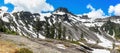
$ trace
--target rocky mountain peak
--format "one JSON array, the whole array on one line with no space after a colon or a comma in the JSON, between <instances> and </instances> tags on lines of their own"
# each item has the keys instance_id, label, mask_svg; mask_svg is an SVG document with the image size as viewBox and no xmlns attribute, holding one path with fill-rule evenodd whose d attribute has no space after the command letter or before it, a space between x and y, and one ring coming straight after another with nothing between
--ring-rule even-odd
<instances>
[{"instance_id":1,"label":"rocky mountain peak","mask_svg":"<svg viewBox=\"0 0 120 53\"><path fill-rule=\"evenodd\" d=\"M81 15L83 16L79 18L83 19L91 19L87 16L89 15Z\"/></svg>"},{"instance_id":2,"label":"rocky mountain peak","mask_svg":"<svg viewBox=\"0 0 120 53\"><path fill-rule=\"evenodd\" d=\"M54 11L59 12L63 12L68 13L68 12L67 8L61 7L57 9Z\"/></svg>"}]
</instances>

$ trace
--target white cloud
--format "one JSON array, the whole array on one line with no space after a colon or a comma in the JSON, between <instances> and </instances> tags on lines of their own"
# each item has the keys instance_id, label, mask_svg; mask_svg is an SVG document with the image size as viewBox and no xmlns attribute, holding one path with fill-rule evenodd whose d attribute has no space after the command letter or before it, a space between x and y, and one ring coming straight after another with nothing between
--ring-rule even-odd
<instances>
[{"instance_id":1,"label":"white cloud","mask_svg":"<svg viewBox=\"0 0 120 53\"><path fill-rule=\"evenodd\" d=\"M53 6L47 3L46 4L46 0L4 0L4 2L5 4L10 3L14 5L15 6L13 12L18 11L23 11L21 10L25 11L29 11L33 13L35 12L40 13L42 11L53 11L54 10Z\"/></svg>"},{"instance_id":2,"label":"white cloud","mask_svg":"<svg viewBox=\"0 0 120 53\"><path fill-rule=\"evenodd\" d=\"M90 12L86 13L84 13L84 15L88 15L88 17L93 18L104 18L105 16L105 14L102 9L97 9L96 11L96 9L92 7L93 6L89 4L88 3L87 8L91 10Z\"/></svg>"},{"instance_id":3,"label":"white cloud","mask_svg":"<svg viewBox=\"0 0 120 53\"><path fill-rule=\"evenodd\" d=\"M112 14L120 16L120 4L118 4L114 6L112 5L110 6L108 10L109 15L110 14L114 13Z\"/></svg>"},{"instance_id":4,"label":"white cloud","mask_svg":"<svg viewBox=\"0 0 120 53\"><path fill-rule=\"evenodd\" d=\"M88 3L87 8L93 10L91 11L95 11L95 9L89 4Z\"/></svg>"},{"instance_id":5,"label":"white cloud","mask_svg":"<svg viewBox=\"0 0 120 53\"><path fill-rule=\"evenodd\" d=\"M2 9L2 11L6 12L8 9L9 8L5 6L1 6L0 9Z\"/></svg>"},{"instance_id":6,"label":"white cloud","mask_svg":"<svg viewBox=\"0 0 120 53\"><path fill-rule=\"evenodd\" d=\"M108 13L112 13L114 11L114 7L112 6L110 6L108 12Z\"/></svg>"}]
</instances>

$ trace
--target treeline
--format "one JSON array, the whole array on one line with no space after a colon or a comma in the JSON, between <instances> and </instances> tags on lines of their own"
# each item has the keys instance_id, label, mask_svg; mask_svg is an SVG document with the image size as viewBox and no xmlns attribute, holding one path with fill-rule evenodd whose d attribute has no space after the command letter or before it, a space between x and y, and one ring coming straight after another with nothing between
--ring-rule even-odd
<instances>
[{"instance_id":1,"label":"treeline","mask_svg":"<svg viewBox=\"0 0 120 53\"><path fill-rule=\"evenodd\" d=\"M37 32L43 32L43 35L48 38L55 39L65 40L67 38L65 37L66 35L65 36L66 31L66 27L62 26L62 22L56 21L55 22L52 18L54 17L45 17L45 21L40 21L38 18L37 20L34 27ZM39 36L38 37L39 39Z\"/></svg>"},{"instance_id":2,"label":"treeline","mask_svg":"<svg viewBox=\"0 0 120 53\"><path fill-rule=\"evenodd\" d=\"M4 32L4 33L17 35L18 33L14 31L9 29L6 27L5 26L6 23L2 23L4 22L0 19L0 32Z\"/></svg>"},{"instance_id":3,"label":"treeline","mask_svg":"<svg viewBox=\"0 0 120 53\"><path fill-rule=\"evenodd\" d=\"M110 20L106 22L101 28L103 30L104 28L104 31L109 32L110 35L114 35L115 32L115 37L116 39L120 39L120 24L118 24L110 21Z\"/></svg>"}]
</instances>

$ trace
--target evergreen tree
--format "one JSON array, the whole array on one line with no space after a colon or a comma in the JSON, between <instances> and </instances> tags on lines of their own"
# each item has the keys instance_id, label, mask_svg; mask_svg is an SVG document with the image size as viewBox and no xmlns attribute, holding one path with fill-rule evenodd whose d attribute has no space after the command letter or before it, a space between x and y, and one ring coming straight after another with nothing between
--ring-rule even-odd
<instances>
[{"instance_id":1,"label":"evergreen tree","mask_svg":"<svg viewBox=\"0 0 120 53\"><path fill-rule=\"evenodd\" d=\"M63 35L62 33L63 37L63 40L67 39L66 38L66 33L65 35L66 31L66 27L63 27L63 32L62 30Z\"/></svg>"},{"instance_id":2,"label":"evergreen tree","mask_svg":"<svg viewBox=\"0 0 120 53\"><path fill-rule=\"evenodd\" d=\"M62 33L61 35L62 32L61 21L58 25L58 39L61 39L61 37Z\"/></svg>"},{"instance_id":3,"label":"evergreen tree","mask_svg":"<svg viewBox=\"0 0 120 53\"><path fill-rule=\"evenodd\" d=\"M45 17L46 22L45 25L45 36L49 38L50 33L49 30L50 29L49 26L48 17Z\"/></svg>"},{"instance_id":4,"label":"evergreen tree","mask_svg":"<svg viewBox=\"0 0 120 53\"><path fill-rule=\"evenodd\" d=\"M34 27L36 31L37 37L38 39L39 37L39 32L43 30L42 27L44 23L37 18L37 22L36 20L35 25Z\"/></svg>"}]
</instances>

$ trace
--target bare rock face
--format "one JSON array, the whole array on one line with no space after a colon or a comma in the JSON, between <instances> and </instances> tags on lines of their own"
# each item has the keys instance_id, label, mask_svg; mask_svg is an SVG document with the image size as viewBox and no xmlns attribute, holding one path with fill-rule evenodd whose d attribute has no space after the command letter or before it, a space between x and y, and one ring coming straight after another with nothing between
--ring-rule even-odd
<instances>
[{"instance_id":1,"label":"bare rock face","mask_svg":"<svg viewBox=\"0 0 120 53\"><path fill-rule=\"evenodd\" d=\"M54 11L59 12L63 12L67 13L70 12L66 9L68 8L61 7L57 9Z\"/></svg>"},{"instance_id":2,"label":"bare rock face","mask_svg":"<svg viewBox=\"0 0 120 53\"><path fill-rule=\"evenodd\" d=\"M27 48L31 50L32 51L34 52L32 53L82 53L86 52L90 53L91 49L88 47L82 45L82 46L77 45L73 45L72 43L60 41L61 40L54 40L50 39L44 40L40 39L30 38L29 39L25 37L16 35L10 35L1 33L1 37L3 38L0 38L0 40L4 40L8 41L8 40L16 44L18 47L23 48ZM88 48L90 49L85 49ZM67 46L68 45L70 46Z\"/></svg>"}]
</instances>

